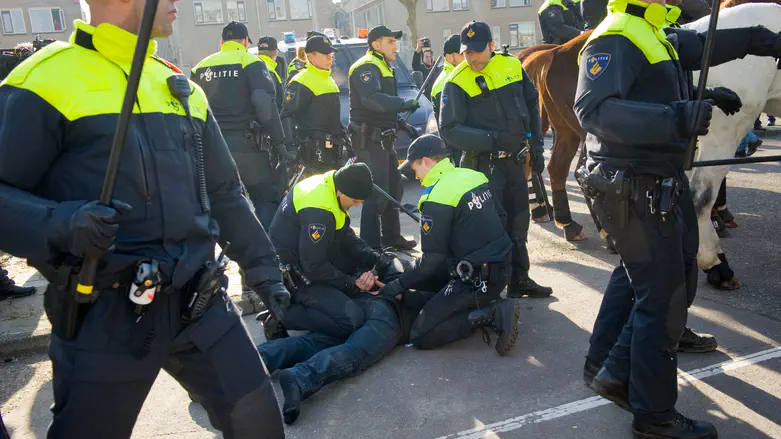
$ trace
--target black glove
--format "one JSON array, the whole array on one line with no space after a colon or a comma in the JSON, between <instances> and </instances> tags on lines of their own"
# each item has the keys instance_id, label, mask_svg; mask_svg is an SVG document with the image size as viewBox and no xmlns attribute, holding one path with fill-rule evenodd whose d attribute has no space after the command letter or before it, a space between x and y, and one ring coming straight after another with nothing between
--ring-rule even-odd
<instances>
[{"instance_id":1,"label":"black glove","mask_svg":"<svg viewBox=\"0 0 781 439\"><path fill-rule=\"evenodd\" d=\"M703 95L704 99L709 99L713 100L715 106L722 110L727 116L735 114L740 110L742 103L739 96L733 91L724 87L716 87L714 88L707 88Z\"/></svg>"},{"instance_id":2,"label":"black glove","mask_svg":"<svg viewBox=\"0 0 781 439\"><path fill-rule=\"evenodd\" d=\"M294 149L288 149L284 143L280 142L273 145L279 157L279 161L284 163L288 165L294 164L297 158L297 154Z\"/></svg>"},{"instance_id":3,"label":"black glove","mask_svg":"<svg viewBox=\"0 0 781 439\"><path fill-rule=\"evenodd\" d=\"M414 111L413 112L419 108L420 108L420 103L415 99L407 99L402 105L401 111L406 111Z\"/></svg>"},{"instance_id":4,"label":"black glove","mask_svg":"<svg viewBox=\"0 0 781 439\"><path fill-rule=\"evenodd\" d=\"M261 298L266 307L277 320L282 321L285 313L290 304L291 296L283 284L278 282L253 288Z\"/></svg>"},{"instance_id":5,"label":"black glove","mask_svg":"<svg viewBox=\"0 0 781 439\"><path fill-rule=\"evenodd\" d=\"M402 294L405 290L401 283L399 279L397 279L385 284L385 286L379 291L379 295L392 300L396 300L396 296Z\"/></svg>"},{"instance_id":6,"label":"black glove","mask_svg":"<svg viewBox=\"0 0 781 439\"><path fill-rule=\"evenodd\" d=\"M100 258L106 253L114 251L114 242L118 226L117 221L120 216L129 214L132 210L132 206L117 200L111 200L111 206L105 206L96 201L90 201L80 206L71 214L67 225L64 229L64 233L59 239L55 238L54 241L59 248L77 257L85 257Z\"/></svg>"},{"instance_id":7,"label":"black glove","mask_svg":"<svg viewBox=\"0 0 781 439\"><path fill-rule=\"evenodd\" d=\"M545 162L544 155L544 148L533 148L530 159L530 166L533 172L537 174L542 174L544 171Z\"/></svg>"},{"instance_id":8,"label":"black glove","mask_svg":"<svg viewBox=\"0 0 781 439\"><path fill-rule=\"evenodd\" d=\"M378 276L383 277L385 276L389 268L394 262L398 257L395 253L389 252L378 253L378 259L376 264L377 274Z\"/></svg>"},{"instance_id":9,"label":"black glove","mask_svg":"<svg viewBox=\"0 0 781 439\"><path fill-rule=\"evenodd\" d=\"M687 101L677 101L672 103L672 107L676 113L679 131L682 137L689 138L696 136L703 136L707 134L712 116L712 101L708 100L699 101L693 100Z\"/></svg>"}]
</instances>

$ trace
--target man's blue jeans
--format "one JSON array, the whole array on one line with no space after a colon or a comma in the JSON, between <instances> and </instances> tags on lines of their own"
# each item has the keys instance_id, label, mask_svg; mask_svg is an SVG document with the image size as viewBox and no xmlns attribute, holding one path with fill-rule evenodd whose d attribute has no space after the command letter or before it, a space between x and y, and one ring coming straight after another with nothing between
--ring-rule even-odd
<instances>
[{"instance_id":1,"label":"man's blue jeans","mask_svg":"<svg viewBox=\"0 0 781 439\"><path fill-rule=\"evenodd\" d=\"M277 369L286 368L293 374L302 393L302 399L309 397L331 382L360 374L393 350L402 337L402 330L396 309L390 301L375 296L363 295L354 299L354 303L362 309L365 317L365 323L349 336L346 340L323 334L310 332L302 336L278 339L259 345L258 349L263 360L270 373Z\"/></svg>"}]
</instances>

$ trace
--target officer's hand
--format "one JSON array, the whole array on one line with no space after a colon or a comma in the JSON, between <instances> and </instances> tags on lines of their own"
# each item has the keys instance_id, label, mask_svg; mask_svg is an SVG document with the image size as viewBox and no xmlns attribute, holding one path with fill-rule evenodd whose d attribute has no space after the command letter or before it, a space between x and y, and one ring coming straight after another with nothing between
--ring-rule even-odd
<instances>
[{"instance_id":1,"label":"officer's hand","mask_svg":"<svg viewBox=\"0 0 781 439\"><path fill-rule=\"evenodd\" d=\"M415 99L408 99L403 103L401 111L406 111L414 111L413 112L419 108L420 108L420 103Z\"/></svg>"},{"instance_id":2,"label":"officer's hand","mask_svg":"<svg viewBox=\"0 0 781 439\"><path fill-rule=\"evenodd\" d=\"M379 294L380 295L387 298L400 300L402 294L405 290L401 283L399 279L397 279L386 284L380 289Z\"/></svg>"},{"instance_id":3,"label":"officer's hand","mask_svg":"<svg viewBox=\"0 0 781 439\"><path fill-rule=\"evenodd\" d=\"M537 174L542 174L544 171L545 161L544 156L544 152L543 148L534 148L530 158L530 164L532 171Z\"/></svg>"},{"instance_id":4,"label":"officer's hand","mask_svg":"<svg viewBox=\"0 0 781 439\"><path fill-rule=\"evenodd\" d=\"M70 217L67 240L67 251L76 257L86 257L99 258L105 254L114 250L114 242L118 226L117 222L120 216L128 214L132 211L132 207L126 203L113 199L110 206L105 206L96 201L88 202L77 209Z\"/></svg>"},{"instance_id":5,"label":"officer's hand","mask_svg":"<svg viewBox=\"0 0 781 439\"><path fill-rule=\"evenodd\" d=\"M715 105L723 111L727 116L735 114L740 110L742 103L739 96L733 91L724 87L706 88L704 95L704 99L712 99Z\"/></svg>"},{"instance_id":6,"label":"officer's hand","mask_svg":"<svg viewBox=\"0 0 781 439\"><path fill-rule=\"evenodd\" d=\"M291 296L283 284L278 282L260 287L255 289L258 294L261 298L268 309L277 320L282 321L285 312L290 304Z\"/></svg>"},{"instance_id":7,"label":"officer's hand","mask_svg":"<svg viewBox=\"0 0 781 439\"><path fill-rule=\"evenodd\" d=\"M294 147L288 147L282 143L278 143L274 146L280 158L280 160L288 165L295 163L297 158L297 154Z\"/></svg>"},{"instance_id":8,"label":"officer's hand","mask_svg":"<svg viewBox=\"0 0 781 439\"><path fill-rule=\"evenodd\" d=\"M699 101L693 100L688 101L677 101L672 103L672 107L676 111L678 126L682 137L689 138L696 136L703 136L707 134L712 116L712 101L708 100Z\"/></svg>"}]
</instances>

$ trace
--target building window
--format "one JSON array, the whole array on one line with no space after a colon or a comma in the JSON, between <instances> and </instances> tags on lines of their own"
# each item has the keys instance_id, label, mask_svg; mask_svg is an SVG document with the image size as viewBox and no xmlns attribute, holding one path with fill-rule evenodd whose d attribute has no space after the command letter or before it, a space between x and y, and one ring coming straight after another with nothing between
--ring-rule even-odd
<instances>
[{"instance_id":1,"label":"building window","mask_svg":"<svg viewBox=\"0 0 781 439\"><path fill-rule=\"evenodd\" d=\"M61 8L56 7L54 8L31 8L28 10L31 26L31 31L34 33L44 33L61 32L66 30L64 13Z\"/></svg>"},{"instance_id":2,"label":"building window","mask_svg":"<svg viewBox=\"0 0 781 439\"><path fill-rule=\"evenodd\" d=\"M493 40L495 44L495 50L500 50L501 46L501 27L499 26L493 26L492 29L492 34Z\"/></svg>"},{"instance_id":3,"label":"building window","mask_svg":"<svg viewBox=\"0 0 781 439\"><path fill-rule=\"evenodd\" d=\"M246 14L245 1L232 1L227 1L228 21L236 21L245 22L247 21Z\"/></svg>"},{"instance_id":4,"label":"building window","mask_svg":"<svg viewBox=\"0 0 781 439\"><path fill-rule=\"evenodd\" d=\"M509 0L509 6L512 7L526 7L531 6L531 0Z\"/></svg>"},{"instance_id":5,"label":"building window","mask_svg":"<svg viewBox=\"0 0 781 439\"><path fill-rule=\"evenodd\" d=\"M463 10L468 10L469 8L469 0L453 0L453 9L454 11Z\"/></svg>"},{"instance_id":6,"label":"building window","mask_svg":"<svg viewBox=\"0 0 781 439\"><path fill-rule=\"evenodd\" d=\"M269 17L269 20L286 20L285 5L284 0L267 0L267 4Z\"/></svg>"},{"instance_id":7,"label":"building window","mask_svg":"<svg viewBox=\"0 0 781 439\"><path fill-rule=\"evenodd\" d=\"M536 44L535 29L535 22L524 22L522 23L512 23L509 25L510 31L510 47L517 48L523 48L530 47Z\"/></svg>"},{"instance_id":8,"label":"building window","mask_svg":"<svg viewBox=\"0 0 781 439\"><path fill-rule=\"evenodd\" d=\"M311 0L290 0L290 11L291 19L310 19L312 16Z\"/></svg>"},{"instance_id":9,"label":"building window","mask_svg":"<svg viewBox=\"0 0 781 439\"><path fill-rule=\"evenodd\" d=\"M223 24L224 22L222 4L221 0L201 0L201 1L194 1L195 17L196 24Z\"/></svg>"},{"instance_id":10,"label":"building window","mask_svg":"<svg viewBox=\"0 0 781 439\"><path fill-rule=\"evenodd\" d=\"M494 8L501 8L506 7L506 0L491 0L491 7Z\"/></svg>"},{"instance_id":11,"label":"building window","mask_svg":"<svg viewBox=\"0 0 781 439\"><path fill-rule=\"evenodd\" d=\"M449 9L449 0L426 0L426 7L427 11L431 12L448 11Z\"/></svg>"},{"instance_id":12,"label":"building window","mask_svg":"<svg viewBox=\"0 0 781 439\"><path fill-rule=\"evenodd\" d=\"M12 9L10 10L0 10L0 18L2 18L3 29L3 33L7 35L16 34L22 34L26 33L26 29L23 17L22 9Z\"/></svg>"}]
</instances>

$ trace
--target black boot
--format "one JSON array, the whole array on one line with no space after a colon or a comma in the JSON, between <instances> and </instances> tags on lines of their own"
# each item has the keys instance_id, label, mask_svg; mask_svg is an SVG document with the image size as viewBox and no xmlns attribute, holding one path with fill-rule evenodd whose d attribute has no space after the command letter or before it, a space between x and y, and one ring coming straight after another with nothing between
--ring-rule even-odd
<instances>
[{"instance_id":1,"label":"black boot","mask_svg":"<svg viewBox=\"0 0 781 439\"><path fill-rule=\"evenodd\" d=\"M635 420L632 425L635 439L714 439L718 438L718 434L714 425L708 422L689 419L677 412L675 420L660 424L643 423Z\"/></svg>"},{"instance_id":2,"label":"black boot","mask_svg":"<svg viewBox=\"0 0 781 439\"><path fill-rule=\"evenodd\" d=\"M471 312L468 316L469 321L472 328L481 328L492 327L498 336L495 346L496 351L503 356L510 352L516 343L518 334L518 322L520 315L520 302L513 300L502 299L484 308Z\"/></svg>"},{"instance_id":3,"label":"black boot","mask_svg":"<svg viewBox=\"0 0 781 439\"><path fill-rule=\"evenodd\" d=\"M301 390L294 376L290 371L285 369L278 372L279 382L283 392L284 400L282 411L285 424L291 424L296 421L300 414L300 408L302 400Z\"/></svg>"},{"instance_id":4,"label":"black boot","mask_svg":"<svg viewBox=\"0 0 781 439\"><path fill-rule=\"evenodd\" d=\"M268 311L263 311L257 315L256 320L262 322L265 337L267 341L290 337L286 329L281 322L277 319Z\"/></svg>"},{"instance_id":5,"label":"black boot","mask_svg":"<svg viewBox=\"0 0 781 439\"><path fill-rule=\"evenodd\" d=\"M395 237L389 238L383 237L382 240L383 247L391 247L392 249L403 250L414 250L418 243L414 240L408 240L400 235Z\"/></svg>"},{"instance_id":6,"label":"black boot","mask_svg":"<svg viewBox=\"0 0 781 439\"><path fill-rule=\"evenodd\" d=\"M9 299L29 296L35 294L36 290L34 287L23 287L17 286L13 280L8 277L8 272L4 269L0 271L0 302Z\"/></svg>"},{"instance_id":7,"label":"black boot","mask_svg":"<svg viewBox=\"0 0 781 439\"><path fill-rule=\"evenodd\" d=\"M528 276L526 278L513 280L507 287L507 298L521 298L525 297L536 298L545 298L551 296L553 291L552 288L539 285Z\"/></svg>"},{"instance_id":8,"label":"black boot","mask_svg":"<svg viewBox=\"0 0 781 439\"><path fill-rule=\"evenodd\" d=\"M628 400L628 384L621 381L616 378L603 366L593 380L591 385L591 389L604 398L613 402L621 408L631 413L632 410Z\"/></svg>"},{"instance_id":9,"label":"black boot","mask_svg":"<svg viewBox=\"0 0 781 439\"><path fill-rule=\"evenodd\" d=\"M709 334L698 334L692 331L690 328L686 327L679 341L678 350L680 352L695 353L702 353L711 352L717 349L718 345L715 337Z\"/></svg>"},{"instance_id":10,"label":"black boot","mask_svg":"<svg viewBox=\"0 0 781 439\"><path fill-rule=\"evenodd\" d=\"M601 363L597 363L592 361L587 358L584 365L583 374L583 378L586 386L591 387L592 381L593 383L594 378L598 373L601 368Z\"/></svg>"}]
</instances>

